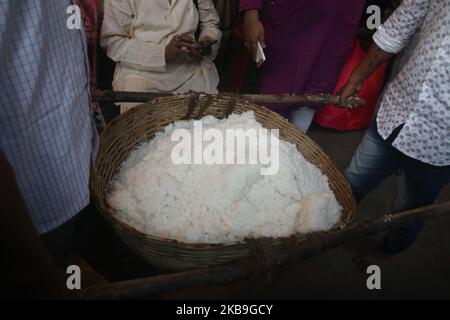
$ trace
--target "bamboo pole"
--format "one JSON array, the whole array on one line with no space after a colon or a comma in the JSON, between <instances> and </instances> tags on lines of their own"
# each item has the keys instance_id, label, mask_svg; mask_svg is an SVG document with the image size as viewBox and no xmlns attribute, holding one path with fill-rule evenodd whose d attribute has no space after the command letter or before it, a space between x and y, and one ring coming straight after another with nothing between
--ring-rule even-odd
<instances>
[{"instance_id":1,"label":"bamboo pole","mask_svg":"<svg viewBox=\"0 0 450 320\"><path fill-rule=\"evenodd\" d=\"M229 284L249 278L249 274L237 265L229 265L225 266L209 268L200 270L178 273L115 283L87 289L81 292L80 299L132 299L181 290L206 286ZM426 220L450 214L450 202L442 204L429 206L407 211L393 215L389 214L377 219L355 223L332 234L320 233L304 238L299 238L295 256L290 256L286 253L274 252L270 267L275 271L292 261L297 263L316 255L337 247L347 242L374 235L417 219L422 219Z\"/></svg>"},{"instance_id":2,"label":"bamboo pole","mask_svg":"<svg viewBox=\"0 0 450 320\"><path fill-rule=\"evenodd\" d=\"M296 104L300 105L304 104L308 105L311 104L321 105L332 104L339 105L340 101L340 97L327 94L317 95L277 95L255 94L246 94L220 93L223 95L228 95L245 100L260 104L264 104L268 103L273 104ZM171 96L177 96L173 93L158 93L136 92L114 91L95 91L92 96L92 100L98 102L122 103L126 102L135 103L144 103L160 97ZM347 100L348 108L363 106L367 103L363 100L355 97L351 97Z\"/></svg>"}]
</instances>

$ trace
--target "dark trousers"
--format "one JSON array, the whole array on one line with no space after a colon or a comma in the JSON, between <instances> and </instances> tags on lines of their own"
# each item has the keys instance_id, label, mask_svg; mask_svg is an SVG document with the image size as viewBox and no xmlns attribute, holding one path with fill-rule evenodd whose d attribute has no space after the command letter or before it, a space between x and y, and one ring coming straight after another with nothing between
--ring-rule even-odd
<instances>
[{"instance_id":1,"label":"dark trousers","mask_svg":"<svg viewBox=\"0 0 450 320\"><path fill-rule=\"evenodd\" d=\"M380 184L386 178L398 170L402 173L393 210L394 213L428 205L435 203L440 192L450 181L450 166L441 167L430 165L409 157L405 155L392 146L392 142L396 137L401 129L401 127L394 131L390 138L384 140L378 133L375 119L365 135L345 173L357 201L361 201L366 195ZM388 232L384 238L383 248L387 254L394 254L404 251L412 245L418 236L424 225L424 221L418 220Z\"/></svg>"}]
</instances>

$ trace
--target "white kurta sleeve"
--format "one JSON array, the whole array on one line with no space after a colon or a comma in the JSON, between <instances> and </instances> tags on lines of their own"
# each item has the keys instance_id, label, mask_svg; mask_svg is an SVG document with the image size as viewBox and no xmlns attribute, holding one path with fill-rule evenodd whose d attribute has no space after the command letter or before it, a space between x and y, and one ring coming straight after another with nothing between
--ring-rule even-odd
<instances>
[{"instance_id":1,"label":"white kurta sleeve","mask_svg":"<svg viewBox=\"0 0 450 320\"><path fill-rule=\"evenodd\" d=\"M105 0L104 5L104 11L105 11L101 37L101 45L112 60L120 62L128 67L140 70L159 72L166 72L165 50L165 46L161 44L147 42L133 38L131 30L136 13L134 9L133 0Z\"/></svg>"},{"instance_id":2,"label":"white kurta sleeve","mask_svg":"<svg viewBox=\"0 0 450 320\"><path fill-rule=\"evenodd\" d=\"M198 5L200 24L199 23L200 31L200 39L206 36L219 42L213 46L213 52L208 58L212 60L216 58L218 51L220 47L220 42L222 34L219 28L220 20L219 16L212 0L199 0Z\"/></svg>"},{"instance_id":3,"label":"white kurta sleeve","mask_svg":"<svg viewBox=\"0 0 450 320\"><path fill-rule=\"evenodd\" d=\"M403 48L407 46L410 40L419 27L421 26L428 12L430 4L430 0L404 0L398 8L373 36L375 43L383 50L389 53L399 53Z\"/></svg>"}]
</instances>

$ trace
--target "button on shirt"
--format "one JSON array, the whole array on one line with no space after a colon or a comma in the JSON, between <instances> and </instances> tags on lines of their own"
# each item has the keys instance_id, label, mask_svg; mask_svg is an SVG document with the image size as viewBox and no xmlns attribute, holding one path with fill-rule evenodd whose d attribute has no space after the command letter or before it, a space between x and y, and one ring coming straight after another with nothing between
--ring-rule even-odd
<instances>
[{"instance_id":1,"label":"button on shirt","mask_svg":"<svg viewBox=\"0 0 450 320\"><path fill-rule=\"evenodd\" d=\"M20 188L32 219L39 233L44 234L60 226L69 220L89 203L89 191L88 187L90 168L94 156L97 143L97 134L93 123L90 105L88 73L86 49L84 36L82 30L68 30L67 25L67 8L74 3L68 0L0 0L0 150L7 158L13 167Z\"/></svg>"},{"instance_id":2,"label":"button on shirt","mask_svg":"<svg viewBox=\"0 0 450 320\"><path fill-rule=\"evenodd\" d=\"M381 136L386 139L399 126L404 125L392 145L407 156L435 166L445 166L450 165L450 0L404 0L400 6L374 36L374 40L378 46L386 52L397 53L407 46L412 36L420 29L419 41L407 64L387 89L377 118L378 130Z\"/></svg>"}]
</instances>

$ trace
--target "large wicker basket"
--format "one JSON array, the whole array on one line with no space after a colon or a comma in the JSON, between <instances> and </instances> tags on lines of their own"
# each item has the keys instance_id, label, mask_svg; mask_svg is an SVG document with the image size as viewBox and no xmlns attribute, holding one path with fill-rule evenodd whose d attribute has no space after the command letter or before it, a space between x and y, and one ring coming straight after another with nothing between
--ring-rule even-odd
<instances>
[{"instance_id":1,"label":"large wicker basket","mask_svg":"<svg viewBox=\"0 0 450 320\"><path fill-rule=\"evenodd\" d=\"M283 118L277 114L263 107L225 95L213 96L202 94L188 94L170 97L166 97L141 105L117 118L105 129L100 138L100 150L92 173L91 188L95 203L124 242L151 264L161 268L172 270L184 270L225 264L252 256L251 246L247 243L240 243L213 245L199 244L186 244L141 233L133 228L114 218L114 211L106 202L111 180L118 171L119 167L136 145L151 138L169 124L182 119L197 119L207 115L223 118L232 113L239 114L248 111L254 111L258 121L268 129L279 129L281 138L296 145L305 158L318 167L328 176L331 187L343 209L343 216L336 228L343 226L351 220L355 210L355 202L347 182L328 156L309 138L300 132ZM285 243L279 239L271 239L273 250L285 250Z\"/></svg>"}]
</instances>

